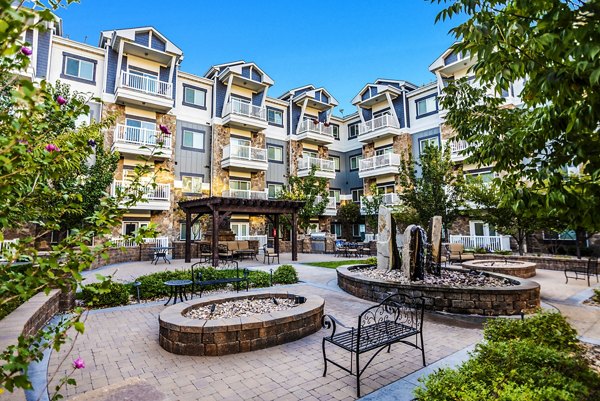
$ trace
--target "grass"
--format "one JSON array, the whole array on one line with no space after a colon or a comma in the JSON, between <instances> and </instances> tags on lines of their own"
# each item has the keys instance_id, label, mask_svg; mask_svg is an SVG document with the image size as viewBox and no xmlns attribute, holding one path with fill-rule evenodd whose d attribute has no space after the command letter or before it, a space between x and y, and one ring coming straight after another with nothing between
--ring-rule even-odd
<instances>
[{"instance_id":1,"label":"grass","mask_svg":"<svg viewBox=\"0 0 600 401\"><path fill-rule=\"evenodd\" d=\"M357 260L346 260L336 261L320 262L304 263L302 264L319 267L330 268L334 269L340 266L346 265L359 264L364 264L366 260L367 259L361 259Z\"/></svg>"}]
</instances>

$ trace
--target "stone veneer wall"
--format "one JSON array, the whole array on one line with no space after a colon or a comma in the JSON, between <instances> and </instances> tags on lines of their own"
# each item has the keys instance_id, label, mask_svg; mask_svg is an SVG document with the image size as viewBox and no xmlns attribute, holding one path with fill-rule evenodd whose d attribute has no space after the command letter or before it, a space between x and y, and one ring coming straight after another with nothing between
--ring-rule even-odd
<instances>
[{"instance_id":1,"label":"stone veneer wall","mask_svg":"<svg viewBox=\"0 0 600 401\"><path fill-rule=\"evenodd\" d=\"M338 285L345 291L359 298L376 302L380 302L391 294L399 292L406 292L418 297L423 297L425 301L425 307L429 310L461 314L471 314L491 316L511 315L518 314L522 311L533 310L540 307L540 287L538 283L529 280L519 279L519 285L508 287L482 288L478 287L458 288L415 284L409 285L374 279L369 279L364 276L359 276L351 272L348 267L341 267L337 269ZM492 274L496 277L515 279L501 274Z\"/></svg>"},{"instance_id":2,"label":"stone veneer wall","mask_svg":"<svg viewBox=\"0 0 600 401\"><path fill-rule=\"evenodd\" d=\"M108 255L106 259L99 256L95 260L90 267L91 270L108 265L120 263L123 263L139 261L152 261L154 253L152 249L155 245L153 244L145 243L138 246L122 248L110 248L106 251Z\"/></svg>"},{"instance_id":3,"label":"stone veneer wall","mask_svg":"<svg viewBox=\"0 0 600 401\"><path fill-rule=\"evenodd\" d=\"M224 147L230 144L230 129L226 126L215 124L213 127L213 144L211 162L211 184L213 191L213 196L221 196L223 191L229 189L229 171L222 168L223 150Z\"/></svg>"},{"instance_id":4,"label":"stone veneer wall","mask_svg":"<svg viewBox=\"0 0 600 401\"><path fill-rule=\"evenodd\" d=\"M297 295L292 294L271 292L267 290L249 295L235 296L224 298L217 296L210 297L190 303L182 303L164 309L159 316L159 344L167 351L175 354L201 356L217 356L257 350L282 344L296 340L316 332L321 328L321 321L324 311L324 300L320 296L297 294L305 297L306 302L288 310L272 312L268 314L258 314L250 316L225 319L205 320L184 318L183 314L195 307L214 303L248 298L255 299L262 299L275 297L282 298L293 298Z\"/></svg>"},{"instance_id":5,"label":"stone veneer wall","mask_svg":"<svg viewBox=\"0 0 600 401\"><path fill-rule=\"evenodd\" d=\"M291 157L288 164L288 175L293 176L297 175L297 171L298 159L302 157L303 145L301 141L289 140L289 145L287 145L291 147Z\"/></svg>"}]
</instances>

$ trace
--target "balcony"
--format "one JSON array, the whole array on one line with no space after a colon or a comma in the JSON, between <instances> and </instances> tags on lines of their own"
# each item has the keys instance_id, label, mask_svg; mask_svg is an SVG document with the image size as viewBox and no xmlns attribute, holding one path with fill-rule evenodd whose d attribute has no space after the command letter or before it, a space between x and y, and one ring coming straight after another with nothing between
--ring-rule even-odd
<instances>
[{"instance_id":1,"label":"balcony","mask_svg":"<svg viewBox=\"0 0 600 401\"><path fill-rule=\"evenodd\" d=\"M321 122L316 122L308 119L300 122L297 128L297 140L323 145L334 143L333 130L332 126L325 126L325 124Z\"/></svg>"},{"instance_id":2,"label":"balcony","mask_svg":"<svg viewBox=\"0 0 600 401\"><path fill-rule=\"evenodd\" d=\"M490 249L493 251L503 250L511 250L510 243L510 236L478 236L450 235L450 243L462 243L465 249L485 248Z\"/></svg>"},{"instance_id":3,"label":"balcony","mask_svg":"<svg viewBox=\"0 0 600 401\"><path fill-rule=\"evenodd\" d=\"M297 166L297 177L304 177L309 175L312 168L316 165L315 176L330 179L334 179L336 175L334 162L332 160L310 157L303 158L299 158Z\"/></svg>"},{"instance_id":4,"label":"balcony","mask_svg":"<svg viewBox=\"0 0 600 401\"><path fill-rule=\"evenodd\" d=\"M115 129L112 150L116 150L122 153L138 155L150 156L167 159L171 158L172 152L172 139L170 135L166 135L159 131L129 126L118 123Z\"/></svg>"},{"instance_id":5,"label":"balcony","mask_svg":"<svg viewBox=\"0 0 600 401\"><path fill-rule=\"evenodd\" d=\"M451 160L456 162L461 161L466 159L469 155L463 152L471 146L467 141L463 140L454 140L450 139L448 143L450 147L451 151Z\"/></svg>"},{"instance_id":6,"label":"balcony","mask_svg":"<svg viewBox=\"0 0 600 401\"><path fill-rule=\"evenodd\" d=\"M366 122L359 125L359 132L358 139L360 142L367 143L372 142L377 139L381 139L392 136L399 135L402 133L397 120L392 115L386 114Z\"/></svg>"},{"instance_id":7,"label":"balcony","mask_svg":"<svg viewBox=\"0 0 600 401\"><path fill-rule=\"evenodd\" d=\"M144 76L133 74L123 71L117 81L117 87L115 93L115 101L118 103L132 104L142 106L163 112L167 112L173 108L172 83L166 82Z\"/></svg>"},{"instance_id":8,"label":"balcony","mask_svg":"<svg viewBox=\"0 0 600 401\"><path fill-rule=\"evenodd\" d=\"M223 111L223 116L222 121L224 125L234 126L246 129L255 130L262 130L268 128L268 123L266 117L266 108L257 106L233 98L229 102L225 104Z\"/></svg>"},{"instance_id":9,"label":"balcony","mask_svg":"<svg viewBox=\"0 0 600 401\"><path fill-rule=\"evenodd\" d=\"M328 202L325 209L325 210L322 215L327 216L336 216L337 214L337 202L335 197L329 197L327 198ZM319 203L322 201L322 197L318 196L317 196L315 200L315 203Z\"/></svg>"},{"instance_id":10,"label":"balcony","mask_svg":"<svg viewBox=\"0 0 600 401\"><path fill-rule=\"evenodd\" d=\"M399 154L387 153L388 154L379 155L360 160L359 165L359 178L364 178L378 176L382 175L397 174L401 163L401 159Z\"/></svg>"},{"instance_id":11,"label":"balcony","mask_svg":"<svg viewBox=\"0 0 600 401\"><path fill-rule=\"evenodd\" d=\"M135 204L130 210L168 210L171 208L170 195L170 184L154 184L148 183L144 189L145 193L143 197L146 201ZM111 189L111 195L116 196L117 192L123 191L127 191L127 189L131 183L128 181L117 181L112 182Z\"/></svg>"},{"instance_id":12,"label":"balcony","mask_svg":"<svg viewBox=\"0 0 600 401\"><path fill-rule=\"evenodd\" d=\"M268 191L254 191L246 190L230 189L222 191L222 197L230 198L247 199L259 199L264 200L268 199Z\"/></svg>"},{"instance_id":13,"label":"balcony","mask_svg":"<svg viewBox=\"0 0 600 401\"><path fill-rule=\"evenodd\" d=\"M399 196L395 193L385 193L387 194L383 194L382 202L381 204L385 206L391 207L395 205L398 205L400 202ZM366 208L363 201L365 198L369 200L372 200L372 196L361 197L360 207L360 211L362 215L366 214Z\"/></svg>"},{"instance_id":14,"label":"balcony","mask_svg":"<svg viewBox=\"0 0 600 401\"><path fill-rule=\"evenodd\" d=\"M234 144L230 144L223 148L222 168L228 168L233 167L240 170L255 172L256 171L264 171L268 170L267 152L266 148L259 148Z\"/></svg>"}]
</instances>

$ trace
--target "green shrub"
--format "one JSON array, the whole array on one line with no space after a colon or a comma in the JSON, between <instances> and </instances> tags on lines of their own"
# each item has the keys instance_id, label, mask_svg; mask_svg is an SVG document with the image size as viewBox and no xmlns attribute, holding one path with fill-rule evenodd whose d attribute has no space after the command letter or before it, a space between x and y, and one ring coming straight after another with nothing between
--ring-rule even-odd
<instances>
[{"instance_id":1,"label":"green shrub","mask_svg":"<svg viewBox=\"0 0 600 401\"><path fill-rule=\"evenodd\" d=\"M592 300L600 303L600 289L594 289L594 293L592 297Z\"/></svg>"},{"instance_id":2,"label":"green shrub","mask_svg":"<svg viewBox=\"0 0 600 401\"><path fill-rule=\"evenodd\" d=\"M297 272L293 266L289 265L282 265L277 268L273 274L273 282L281 284L293 284L298 282L298 276Z\"/></svg>"},{"instance_id":3,"label":"green shrub","mask_svg":"<svg viewBox=\"0 0 600 401\"><path fill-rule=\"evenodd\" d=\"M261 271L250 271L249 278L250 286L254 288L269 287L271 284L271 277L269 273Z\"/></svg>"},{"instance_id":4,"label":"green shrub","mask_svg":"<svg viewBox=\"0 0 600 401\"><path fill-rule=\"evenodd\" d=\"M483 247L477 247L474 249L474 253L483 254L489 253L488 252L487 248Z\"/></svg>"},{"instance_id":5,"label":"green shrub","mask_svg":"<svg viewBox=\"0 0 600 401\"><path fill-rule=\"evenodd\" d=\"M130 290L128 285L111 281L107 283L94 283L82 287L80 298L87 306L102 307L110 307L128 304L129 300Z\"/></svg>"},{"instance_id":6,"label":"green shrub","mask_svg":"<svg viewBox=\"0 0 600 401\"><path fill-rule=\"evenodd\" d=\"M477 345L470 359L456 369L444 368L421 380L424 386L415 390L415 397L420 401L481 400L573 400L596 400L600 395L600 376L589 368L578 347L575 332L561 315L553 313L541 313L524 321L505 319L496 319L487 324L484 331L485 342Z\"/></svg>"},{"instance_id":7,"label":"green shrub","mask_svg":"<svg viewBox=\"0 0 600 401\"><path fill-rule=\"evenodd\" d=\"M365 261L366 264L371 265L377 265L377 257L368 257Z\"/></svg>"},{"instance_id":8,"label":"green shrub","mask_svg":"<svg viewBox=\"0 0 600 401\"><path fill-rule=\"evenodd\" d=\"M511 255L512 253L512 251L508 250L496 250L492 253L502 255Z\"/></svg>"}]
</instances>

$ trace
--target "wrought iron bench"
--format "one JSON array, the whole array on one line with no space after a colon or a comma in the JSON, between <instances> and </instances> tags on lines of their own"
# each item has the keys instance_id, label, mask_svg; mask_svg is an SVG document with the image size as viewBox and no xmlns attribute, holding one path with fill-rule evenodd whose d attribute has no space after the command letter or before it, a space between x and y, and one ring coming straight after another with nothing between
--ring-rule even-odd
<instances>
[{"instance_id":1,"label":"wrought iron bench","mask_svg":"<svg viewBox=\"0 0 600 401\"><path fill-rule=\"evenodd\" d=\"M194 267L198 268L198 266L206 266L200 262L196 263L191 266L192 285L191 296L193 296L199 289L199 296L200 298L205 287L213 285L220 285L232 283L236 285L236 292L239 292L240 283L245 282L246 291L249 291L249 269L243 269L242 276L241 278L240 275L237 261L228 261L227 265L235 265L236 277L215 279L209 280L204 280L201 270L194 274Z\"/></svg>"},{"instance_id":2,"label":"wrought iron bench","mask_svg":"<svg viewBox=\"0 0 600 401\"><path fill-rule=\"evenodd\" d=\"M379 304L369 308L360 314L357 327L347 327L330 315L324 315L322 319L322 326L326 329L332 329L331 335L324 337L322 344L324 363L324 378L327 372L327 363L330 362L352 375L356 375L357 387L357 397L360 397L360 377L376 356L385 348L390 352L391 345L397 343L404 343L422 351L423 366L426 365L422 331L424 308L424 299L401 294L395 294L388 297ZM350 369L349 369L326 357L326 343L340 347L350 352ZM369 351L376 351L361 369L359 355ZM337 325L350 329L337 333ZM407 340L411 336L415 337L414 342ZM352 360L355 354L355 371ZM420 336L420 347L418 344Z\"/></svg>"},{"instance_id":3,"label":"wrought iron bench","mask_svg":"<svg viewBox=\"0 0 600 401\"><path fill-rule=\"evenodd\" d=\"M568 283L568 279L571 278L577 280L583 280L587 279L588 286L590 286L590 277L595 275L598 283L599 276L598 261L597 257L590 257L587 262L586 266L570 266L565 267L564 272L566 280L566 283ZM573 273L575 275L569 275L569 273Z\"/></svg>"}]
</instances>

